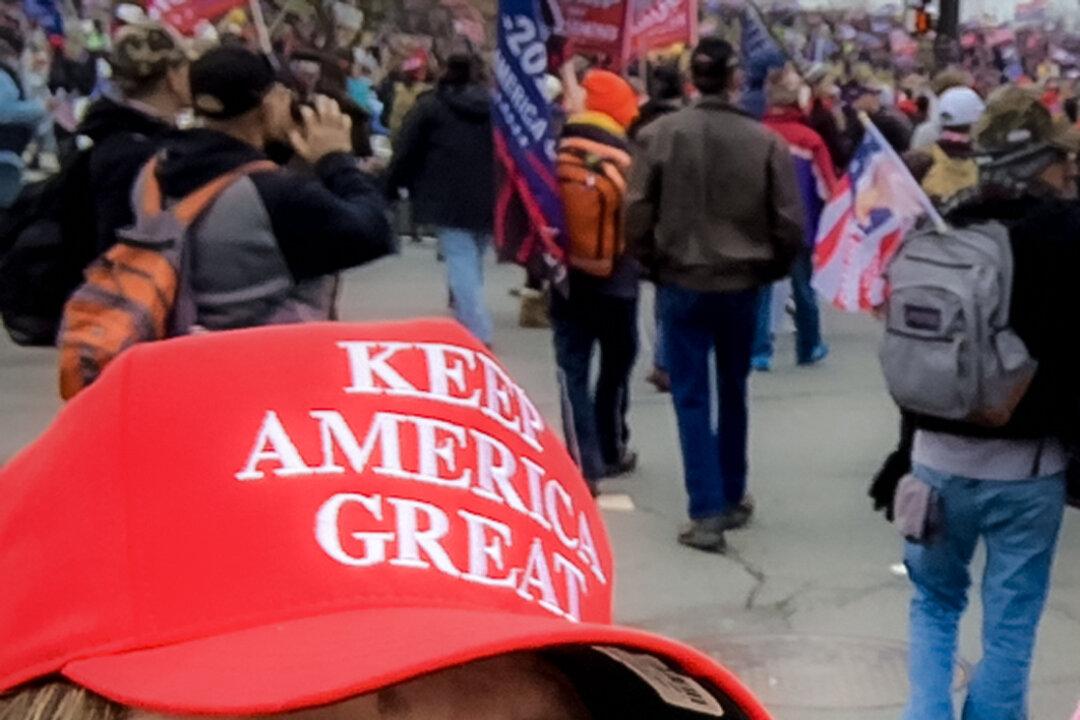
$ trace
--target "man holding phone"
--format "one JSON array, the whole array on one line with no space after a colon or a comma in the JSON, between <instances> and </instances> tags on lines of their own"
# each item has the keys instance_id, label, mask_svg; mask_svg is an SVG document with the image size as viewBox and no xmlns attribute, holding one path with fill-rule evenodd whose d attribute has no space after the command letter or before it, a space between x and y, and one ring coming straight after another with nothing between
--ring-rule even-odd
<instances>
[{"instance_id":1,"label":"man holding phone","mask_svg":"<svg viewBox=\"0 0 1080 720\"><path fill-rule=\"evenodd\" d=\"M211 51L191 65L190 78L193 106L203 126L170 139L158 159L157 177L166 199L181 199L223 175L266 158L266 145L286 142L312 169L312 174L299 174L284 169L252 172L233 183L204 212L190 235L189 284L198 305L198 326L213 330L255 326L270 323L284 303L302 308L296 319L326 320L333 316L337 273L393 252L393 240L380 190L360 169L351 151L351 122L334 101L320 96L294 113L292 93L278 81L269 59L239 47L221 47Z\"/></svg>"}]
</instances>

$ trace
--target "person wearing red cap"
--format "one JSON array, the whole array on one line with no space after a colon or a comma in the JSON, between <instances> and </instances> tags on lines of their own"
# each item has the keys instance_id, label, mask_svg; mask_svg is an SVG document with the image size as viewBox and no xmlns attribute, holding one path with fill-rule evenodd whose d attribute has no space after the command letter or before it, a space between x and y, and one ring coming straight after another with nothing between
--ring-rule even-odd
<instances>
[{"instance_id":1,"label":"person wearing red cap","mask_svg":"<svg viewBox=\"0 0 1080 720\"><path fill-rule=\"evenodd\" d=\"M432 89L432 84L428 81L429 67L429 60L426 50L420 49L414 52L401 63L396 74L397 78L390 86L392 94L387 103L387 114L385 123L389 129L392 142L397 145L397 138L407 116L421 96Z\"/></svg>"},{"instance_id":2,"label":"person wearing red cap","mask_svg":"<svg viewBox=\"0 0 1080 720\"><path fill-rule=\"evenodd\" d=\"M629 435L626 417L629 401L629 379L638 351L637 317L640 265L624 251L625 241L621 231L622 199L631 162L627 131L638 115L638 98L632 87L620 75L604 70L589 70L579 85L584 111L572 114L564 127L558 147L557 172L570 239L568 293L552 292L551 314L557 363L565 379L584 474L589 483L634 471L638 456L627 447ZM599 373L593 388L589 375L595 348L600 347ZM604 261L597 264L598 250L603 250Z\"/></svg>"},{"instance_id":3,"label":"person wearing red cap","mask_svg":"<svg viewBox=\"0 0 1080 720\"><path fill-rule=\"evenodd\" d=\"M301 710L304 720L587 718L630 720L768 720L769 715L739 681L714 660L674 641L611 624L613 562L600 513L564 447L520 387L474 337L449 320L363 325L322 323L205 334L133 347L62 411L45 434L0 469L0 577L0 717L4 720L144 720L165 716L276 716Z\"/></svg>"}]
</instances>

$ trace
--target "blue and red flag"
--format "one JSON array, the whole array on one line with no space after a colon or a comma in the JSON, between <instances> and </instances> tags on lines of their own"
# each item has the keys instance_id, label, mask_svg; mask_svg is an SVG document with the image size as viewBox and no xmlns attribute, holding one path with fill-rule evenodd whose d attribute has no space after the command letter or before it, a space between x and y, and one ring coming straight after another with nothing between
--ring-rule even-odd
<instances>
[{"instance_id":1,"label":"blue and red flag","mask_svg":"<svg viewBox=\"0 0 1080 720\"><path fill-rule=\"evenodd\" d=\"M549 44L559 42L555 32L560 16L555 0L500 0L497 49L495 57L494 126L497 178L495 240L502 257L541 272L560 286L566 279L564 217L554 168L557 131L554 121L554 109L542 91L545 76L549 71Z\"/></svg>"},{"instance_id":2,"label":"blue and red flag","mask_svg":"<svg viewBox=\"0 0 1080 720\"><path fill-rule=\"evenodd\" d=\"M906 232L912 228L920 217L927 215L942 227L944 222L902 161L873 124L867 121L864 138L848 169L822 213L816 239L814 288L837 307L848 312L871 311L883 304L886 298L885 270L898 249Z\"/></svg>"}]
</instances>

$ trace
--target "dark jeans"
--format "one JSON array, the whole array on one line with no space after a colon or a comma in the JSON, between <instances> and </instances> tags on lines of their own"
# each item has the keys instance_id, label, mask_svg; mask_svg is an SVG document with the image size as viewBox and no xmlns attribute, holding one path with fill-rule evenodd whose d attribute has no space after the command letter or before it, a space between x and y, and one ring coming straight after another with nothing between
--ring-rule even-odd
<instances>
[{"instance_id":1,"label":"dark jeans","mask_svg":"<svg viewBox=\"0 0 1080 720\"><path fill-rule=\"evenodd\" d=\"M793 267L791 279L793 300L795 305L796 347L796 361L801 364L811 361L814 350L822 343L820 317L815 291L811 285L813 270L812 251L807 248L800 253ZM753 353L754 357L771 359L774 351L771 324L773 287L769 285L762 289L759 300L757 328L755 336Z\"/></svg>"},{"instance_id":2,"label":"dark jeans","mask_svg":"<svg viewBox=\"0 0 1080 720\"><path fill-rule=\"evenodd\" d=\"M747 388L759 290L755 289L732 293L697 292L666 284L659 290L667 360L677 420L691 518L698 519L714 516L738 505L745 495L748 465L747 456L748 423ZM718 428L714 433L711 422L712 396L709 379L709 353L715 350Z\"/></svg>"},{"instance_id":3,"label":"dark jeans","mask_svg":"<svg viewBox=\"0 0 1080 720\"><path fill-rule=\"evenodd\" d=\"M625 419L629 401L629 377L638 351L637 299L618 298L596 293L576 292L566 299L557 291L552 291L551 313L557 364L564 374L584 476L593 482L603 477L607 466L618 462L624 453L629 434ZM600 352L599 373L594 390L590 382L590 369L593 352L598 345Z\"/></svg>"},{"instance_id":4,"label":"dark jeans","mask_svg":"<svg viewBox=\"0 0 1080 720\"><path fill-rule=\"evenodd\" d=\"M654 368L667 373L667 364L664 353L664 333L661 318L661 310L658 295L654 307L655 344L654 351Z\"/></svg>"}]
</instances>

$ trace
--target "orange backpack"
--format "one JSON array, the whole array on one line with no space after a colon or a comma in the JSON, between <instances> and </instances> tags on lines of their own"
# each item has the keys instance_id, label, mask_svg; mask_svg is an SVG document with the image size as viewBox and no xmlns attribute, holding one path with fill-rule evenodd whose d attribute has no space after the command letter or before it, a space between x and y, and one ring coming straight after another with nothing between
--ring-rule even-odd
<instances>
[{"instance_id":1,"label":"orange backpack","mask_svg":"<svg viewBox=\"0 0 1080 720\"><path fill-rule=\"evenodd\" d=\"M136 221L134 227L120 232L118 242L86 269L84 281L64 306L59 341L60 396L66 401L93 382L116 356L134 344L186 333L195 322L194 300L182 286L187 231L191 225L225 189L242 176L258 171L277 169L270 161L252 162L215 179L168 208L164 208L162 192L156 176L157 162L155 157L144 167L135 185Z\"/></svg>"},{"instance_id":2,"label":"orange backpack","mask_svg":"<svg viewBox=\"0 0 1080 720\"><path fill-rule=\"evenodd\" d=\"M615 149L609 154L597 143L567 139L560 144L556 166L557 175L569 236L568 261L570 266L588 274L607 278L613 271L615 259L622 254L625 244L622 225L623 196L627 187L622 168L613 155L622 152Z\"/></svg>"}]
</instances>

